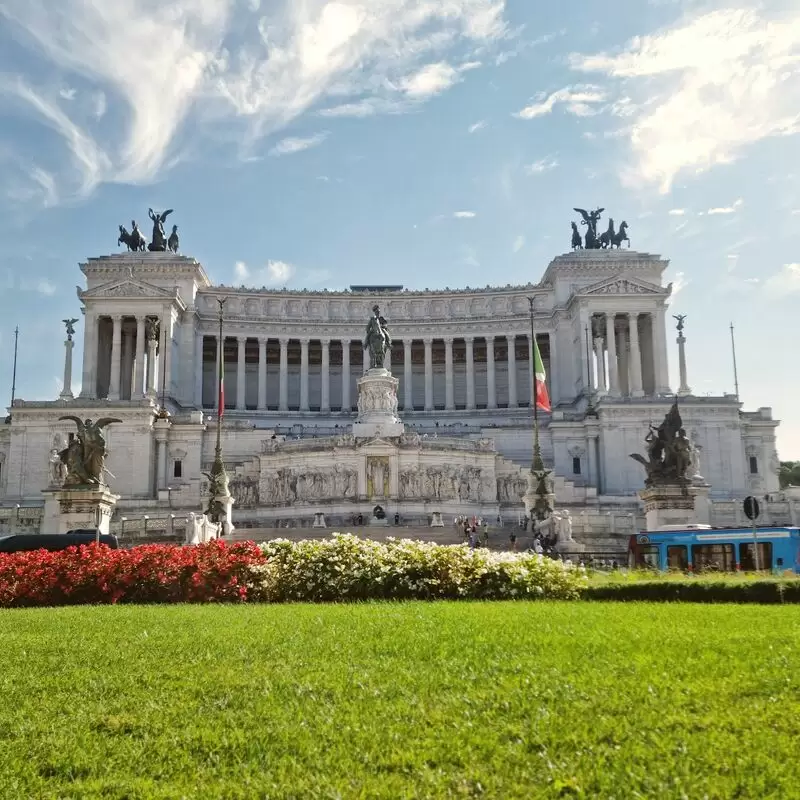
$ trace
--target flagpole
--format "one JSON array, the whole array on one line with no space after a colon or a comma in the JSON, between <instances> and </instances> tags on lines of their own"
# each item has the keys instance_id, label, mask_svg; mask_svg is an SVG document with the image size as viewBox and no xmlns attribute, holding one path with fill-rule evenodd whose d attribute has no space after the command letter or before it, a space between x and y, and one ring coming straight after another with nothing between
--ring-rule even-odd
<instances>
[{"instance_id":1,"label":"flagpole","mask_svg":"<svg viewBox=\"0 0 800 800\"><path fill-rule=\"evenodd\" d=\"M15 399L16 383L17 364L18 350L19 328L17 325L15 328L13 367L12 374L11 401L9 414L13 413L13 407Z\"/></svg>"},{"instance_id":2,"label":"flagpole","mask_svg":"<svg viewBox=\"0 0 800 800\"><path fill-rule=\"evenodd\" d=\"M219 305L219 324L218 347L217 406L217 423L215 453L215 462L219 461L221 464L221 432L222 418L224 411L223 405L224 399L223 387L224 373L224 363L223 318L224 304L228 298L216 298Z\"/></svg>"},{"instance_id":3,"label":"flagpole","mask_svg":"<svg viewBox=\"0 0 800 800\"><path fill-rule=\"evenodd\" d=\"M739 387L735 344L733 323L731 321L730 326L730 332L732 351L735 388L735 393L737 401L739 400Z\"/></svg>"},{"instance_id":4,"label":"flagpole","mask_svg":"<svg viewBox=\"0 0 800 800\"><path fill-rule=\"evenodd\" d=\"M531 398L533 410L533 450L531 468L531 473L543 470L544 466L541 456L539 433L538 411L538 407L536 385L536 364L535 360L536 344L534 322L534 309L535 297L528 297L530 313L531 335L530 347L531 349L531 360L533 364L532 385L531 389L532 393Z\"/></svg>"},{"instance_id":5,"label":"flagpole","mask_svg":"<svg viewBox=\"0 0 800 800\"><path fill-rule=\"evenodd\" d=\"M229 507L230 495L227 475L222 457L221 440L222 419L224 412L224 359L223 316L224 304L227 298L218 298L219 310L218 355L219 360L218 371L217 402L217 425L214 461L209 475L210 481L209 489L211 498L207 512L214 523L224 523L226 519L229 524Z\"/></svg>"}]
</instances>

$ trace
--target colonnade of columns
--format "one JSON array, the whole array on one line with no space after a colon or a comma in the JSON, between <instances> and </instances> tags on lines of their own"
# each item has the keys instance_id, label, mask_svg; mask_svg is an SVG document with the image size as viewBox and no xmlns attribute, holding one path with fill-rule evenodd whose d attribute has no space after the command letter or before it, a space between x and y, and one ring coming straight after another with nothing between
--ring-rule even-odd
<instances>
[{"instance_id":1,"label":"colonnade of columns","mask_svg":"<svg viewBox=\"0 0 800 800\"><path fill-rule=\"evenodd\" d=\"M396 340L383 365L400 379L399 403L402 410L437 410L513 408L529 406L533 366L529 334L510 334L501 336L454 336ZM357 340L295 338L239 335L224 337L226 396L229 407L241 410L317 411L351 410L356 404L355 379L369 368L369 354ZM212 409L217 400L216 379L219 369L219 350L216 336L201 336L196 339L196 363L203 366L195 371L195 404ZM546 363L551 349L549 334L539 336L540 350Z\"/></svg>"},{"instance_id":2,"label":"colonnade of columns","mask_svg":"<svg viewBox=\"0 0 800 800\"><path fill-rule=\"evenodd\" d=\"M165 346L166 327L156 317L147 314L139 316L117 314L113 315L92 315L87 317L84 344L81 397L115 400L135 400L157 395L159 376L158 362L160 353L165 353L169 362L169 348Z\"/></svg>"},{"instance_id":3,"label":"colonnade of columns","mask_svg":"<svg viewBox=\"0 0 800 800\"><path fill-rule=\"evenodd\" d=\"M662 306L655 314L635 312L614 312L594 313L591 318L592 346L590 356L590 375L591 387L594 391L612 396L641 397L654 394L665 394L670 393Z\"/></svg>"}]
</instances>

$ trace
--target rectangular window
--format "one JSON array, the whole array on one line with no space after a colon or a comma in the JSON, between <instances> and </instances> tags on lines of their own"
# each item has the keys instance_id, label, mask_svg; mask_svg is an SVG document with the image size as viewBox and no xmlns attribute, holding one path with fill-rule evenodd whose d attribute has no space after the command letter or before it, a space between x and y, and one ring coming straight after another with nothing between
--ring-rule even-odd
<instances>
[{"instance_id":1,"label":"rectangular window","mask_svg":"<svg viewBox=\"0 0 800 800\"><path fill-rule=\"evenodd\" d=\"M674 545L667 548L667 568L671 570L688 571L688 551L686 545Z\"/></svg>"},{"instance_id":2,"label":"rectangular window","mask_svg":"<svg viewBox=\"0 0 800 800\"><path fill-rule=\"evenodd\" d=\"M755 543L751 542L743 543L739 544L739 556L740 568L744 571L756 571L756 565L754 555ZM762 570L770 570L772 566L772 542L758 542L758 567Z\"/></svg>"},{"instance_id":3,"label":"rectangular window","mask_svg":"<svg viewBox=\"0 0 800 800\"><path fill-rule=\"evenodd\" d=\"M734 544L716 544L692 545L692 562L695 571L735 571L735 566Z\"/></svg>"},{"instance_id":4,"label":"rectangular window","mask_svg":"<svg viewBox=\"0 0 800 800\"><path fill-rule=\"evenodd\" d=\"M751 474L758 474L758 460L756 456L749 456L749 470Z\"/></svg>"},{"instance_id":5,"label":"rectangular window","mask_svg":"<svg viewBox=\"0 0 800 800\"><path fill-rule=\"evenodd\" d=\"M176 459L173 466L173 478L182 478L182 460Z\"/></svg>"},{"instance_id":6,"label":"rectangular window","mask_svg":"<svg viewBox=\"0 0 800 800\"><path fill-rule=\"evenodd\" d=\"M659 556L659 547L656 545L640 545L638 548L638 554L636 566L656 569L660 569Z\"/></svg>"},{"instance_id":7,"label":"rectangular window","mask_svg":"<svg viewBox=\"0 0 800 800\"><path fill-rule=\"evenodd\" d=\"M580 457L573 457L572 462L572 471L574 475L581 475L581 461Z\"/></svg>"}]
</instances>

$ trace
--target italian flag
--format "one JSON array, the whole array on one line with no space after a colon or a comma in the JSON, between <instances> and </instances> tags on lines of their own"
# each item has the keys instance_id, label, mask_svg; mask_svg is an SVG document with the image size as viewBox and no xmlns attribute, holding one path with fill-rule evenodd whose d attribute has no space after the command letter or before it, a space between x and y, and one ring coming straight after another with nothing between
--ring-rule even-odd
<instances>
[{"instance_id":1,"label":"italian flag","mask_svg":"<svg viewBox=\"0 0 800 800\"><path fill-rule=\"evenodd\" d=\"M537 408L547 412L551 412L551 406L546 383L546 374L541 357L537 342L534 336L533 344L534 346L534 370L535 400Z\"/></svg>"},{"instance_id":2,"label":"italian flag","mask_svg":"<svg viewBox=\"0 0 800 800\"><path fill-rule=\"evenodd\" d=\"M219 381L218 404L218 418L222 418L224 414L225 403L224 396L224 347L221 346L219 356L220 361L219 366Z\"/></svg>"}]
</instances>

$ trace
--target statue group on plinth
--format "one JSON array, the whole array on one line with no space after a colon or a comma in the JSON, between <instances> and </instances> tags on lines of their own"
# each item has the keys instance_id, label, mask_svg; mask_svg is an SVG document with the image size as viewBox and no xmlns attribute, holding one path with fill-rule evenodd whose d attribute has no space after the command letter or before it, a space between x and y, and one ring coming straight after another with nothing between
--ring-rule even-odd
<instances>
[{"instance_id":1,"label":"statue group on plinth","mask_svg":"<svg viewBox=\"0 0 800 800\"><path fill-rule=\"evenodd\" d=\"M130 232L123 225L119 225L118 245L126 245L128 251L141 252L148 250L152 252L167 252L178 253L180 244L177 225L173 225L171 234L167 237L165 233L164 223L168 215L172 213L172 208L162 212L154 212L151 207L148 211L149 217L153 223L152 241L148 244L136 221L131 222L132 228Z\"/></svg>"},{"instance_id":2,"label":"statue group on plinth","mask_svg":"<svg viewBox=\"0 0 800 800\"><path fill-rule=\"evenodd\" d=\"M105 460L108 454L104 432L104 428L111 423L118 423L123 420L111 417L100 418L96 422L89 418L82 420L75 416L68 415L60 417L60 421L68 420L75 422L77 429L76 435L68 445L57 454L65 470L63 487L105 487Z\"/></svg>"},{"instance_id":3,"label":"statue group on plinth","mask_svg":"<svg viewBox=\"0 0 800 800\"><path fill-rule=\"evenodd\" d=\"M693 472L699 466L694 446L685 431L676 399L661 425L656 427L651 424L645 439L647 458L637 453L631 454L631 458L642 464L646 471L645 487L650 488L665 486L680 486L684 489L694 476Z\"/></svg>"},{"instance_id":4,"label":"statue group on plinth","mask_svg":"<svg viewBox=\"0 0 800 800\"><path fill-rule=\"evenodd\" d=\"M631 243L627 233L628 225L626 221L622 222L617 231L613 218L609 218L608 228L603 233L597 234L597 224L605 208L599 208L589 211L579 208L573 209L582 215L581 225L586 226L587 230L583 238L575 222L571 222L572 232L572 249L605 249L620 248L623 242L627 242L629 248Z\"/></svg>"}]
</instances>

